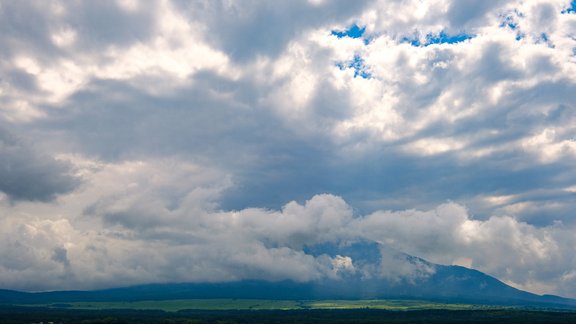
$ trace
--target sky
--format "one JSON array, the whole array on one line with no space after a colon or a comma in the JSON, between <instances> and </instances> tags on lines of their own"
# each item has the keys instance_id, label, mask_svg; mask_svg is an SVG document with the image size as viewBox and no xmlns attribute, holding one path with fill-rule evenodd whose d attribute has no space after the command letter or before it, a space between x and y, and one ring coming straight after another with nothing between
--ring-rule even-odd
<instances>
[{"instance_id":1,"label":"sky","mask_svg":"<svg viewBox=\"0 0 576 324\"><path fill-rule=\"evenodd\" d=\"M437 263L475 268L518 288L576 298L576 1L559 0L348 0L38 1L0 1L0 288L32 291L105 288L156 282L213 282L249 279L310 281L336 277L354 269L354 261L346 256L311 255L308 246L368 241ZM395 272L394 262L383 258L379 275Z\"/></svg>"}]
</instances>

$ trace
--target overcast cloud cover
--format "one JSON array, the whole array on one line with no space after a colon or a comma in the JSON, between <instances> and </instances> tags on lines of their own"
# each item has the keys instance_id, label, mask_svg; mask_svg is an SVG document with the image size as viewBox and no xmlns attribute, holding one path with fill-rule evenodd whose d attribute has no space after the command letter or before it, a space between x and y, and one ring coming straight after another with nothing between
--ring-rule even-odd
<instances>
[{"instance_id":1,"label":"overcast cloud cover","mask_svg":"<svg viewBox=\"0 0 576 324\"><path fill-rule=\"evenodd\" d=\"M305 247L320 243L367 240L441 264L457 264L479 269L521 289L576 297L576 2L565 0L426 0L348 0L42 1L5 1L0 1L0 288L33 290L100 288L152 282L212 281L253 279L305 281L336 277L354 269L353 259L305 254ZM383 261L379 275L400 274L397 265Z\"/></svg>"}]
</instances>

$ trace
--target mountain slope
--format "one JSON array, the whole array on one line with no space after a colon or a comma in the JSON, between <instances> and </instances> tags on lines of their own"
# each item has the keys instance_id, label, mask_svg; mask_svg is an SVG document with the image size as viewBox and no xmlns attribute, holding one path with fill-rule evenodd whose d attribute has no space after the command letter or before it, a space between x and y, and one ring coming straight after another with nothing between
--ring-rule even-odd
<instances>
[{"instance_id":1,"label":"mountain slope","mask_svg":"<svg viewBox=\"0 0 576 324\"><path fill-rule=\"evenodd\" d=\"M315 254L322 254L341 259L353 260L347 268L335 269L342 272L336 278L305 282L282 281L274 282L252 280L218 283L200 283L154 284L94 291L66 291L35 293L28 293L5 290L0 290L0 303L22 304L31 303L54 303L88 301L122 301L215 298L284 299L299 300L326 299L385 299L390 298L413 299L422 299L445 302L548 307L576 308L576 300L547 295L541 296L513 288L494 278L479 271L459 266L448 266L434 264L420 258L388 250L379 245L360 243L344 246L327 245L310 248L306 253Z\"/></svg>"}]
</instances>

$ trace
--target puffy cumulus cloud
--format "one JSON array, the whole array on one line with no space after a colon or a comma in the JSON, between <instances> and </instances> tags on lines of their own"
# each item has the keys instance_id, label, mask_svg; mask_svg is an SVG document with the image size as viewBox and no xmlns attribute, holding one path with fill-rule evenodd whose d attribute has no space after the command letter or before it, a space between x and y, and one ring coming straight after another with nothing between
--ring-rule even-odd
<instances>
[{"instance_id":1,"label":"puffy cumulus cloud","mask_svg":"<svg viewBox=\"0 0 576 324\"><path fill-rule=\"evenodd\" d=\"M469 10L476 15L474 26L462 23L460 30L451 31L448 23L432 18L437 28L426 21L434 16L431 11L447 12L442 17L451 19L453 9L470 3L444 3L429 9L418 2L390 2L373 8L361 23L365 23L372 34L368 45L359 44L356 50L362 56L371 73L371 79L351 78L351 83L369 91L355 90L352 95L350 114L334 123L334 133L344 146L344 158L354 160L380 162L387 170L390 159L409 163L396 166L403 172L420 175L418 187L436 186L457 188L464 178L474 178L459 172L471 172L483 176L472 182L468 189L453 191L441 198L461 200L474 205L480 210L497 206L487 204L479 207L482 197L518 194L518 200L533 200L541 186L513 179L523 173L538 177L549 172L558 173L558 178L548 176L537 183L553 187L566 187L574 178L574 173L563 165L573 164L573 93L574 85L573 43L565 26L573 23L574 15L562 14L562 4L545 2L529 5L509 1L483 5L481 10ZM426 35L437 35L442 31L454 35L461 33L473 35L472 39L456 43L426 44ZM570 223L571 217L565 213L556 213L551 210L539 220L518 213L513 213L532 222L541 221L553 213L559 218ZM406 20L416 31L403 27L396 31L387 26L375 26L371 20L402 27L394 19ZM397 181L397 175L382 177L382 181ZM537 22L549 18L555 28ZM386 19L390 11L399 12L392 20ZM569 209L572 204L560 198L563 207ZM401 179L400 186L406 188L404 182L413 183L408 179ZM551 38L556 38L563 43L552 44ZM427 14L418 17L418 10L425 10ZM396 199L406 199L404 190ZM416 36L420 44L411 43ZM414 156L426 162L413 161ZM553 118L559 112L563 117ZM510 181L498 180L509 177Z\"/></svg>"},{"instance_id":2,"label":"puffy cumulus cloud","mask_svg":"<svg viewBox=\"0 0 576 324\"><path fill-rule=\"evenodd\" d=\"M34 203L11 205L6 202L2 205L2 243L7 248L0 251L3 261L0 267L0 278L3 286L26 290L96 288L150 282L223 281L250 279L310 281L328 276L336 277L338 265L325 255L316 258L303 252L302 247L306 244L338 240L342 235L343 229L333 225L345 226L353 216L351 210L342 199L328 195L315 197L304 205L290 203L281 211L258 209L225 212L218 209L218 198L230 184L230 178L220 170L171 159L151 161L126 161L119 163L108 163L75 155L59 157L72 163L85 180L83 187L60 198L57 206ZM33 278L37 271L40 275Z\"/></svg>"},{"instance_id":3,"label":"puffy cumulus cloud","mask_svg":"<svg viewBox=\"0 0 576 324\"><path fill-rule=\"evenodd\" d=\"M248 209L237 212L238 221L242 227L250 228L259 239L274 245L288 246L292 248L300 249L304 247L326 242L335 242L345 237L347 233L345 227L352 220L352 210L341 198L330 195L317 195L303 205L295 202L291 202L285 205L280 213L275 212L271 213L256 209Z\"/></svg>"},{"instance_id":4,"label":"puffy cumulus cloud","mask_svg":"<svg viewBox=\"0 0 576 324\"><path fill-rule=\"evenodd\" d=\"M355 38L332 35L329 28L320 28L294 39L276 60L264 60L253 68L260 79L272 69L271 82L275 84L265 101L289 127L301 136L321 141L338 160L327 167L340 184L331 184L332 191L349 196L363 208L386 207L389 202L356 197L381 197L382 192L393 195L392 201L401 201L399 208L412 204L429 207L439 200L454 199L474 205L486 217L496 206L486 202L489 196L517 194L519 200L531 201L542 186L565 187L575 178L571 169L563 167L573 163L572 145L573 123L573 45L566 27L573 19L573 15L561 14L562 6L547 4L557 27L544 29L535 20L542 8L509 1L477 6L476 16L454 19L468 22L450 31L448 20L454 12L462 12L463 5L448 2L428 7L420 2L388 2L370 6L356 23L367 27L365 37ZM468 34L474 38L461 42L424 45L428 36L436 37L443 31L451 35ZM534 210L530 213L514 215L535 223L545 223L549 215L570 223L570 216L550 210L538 220ZM359 56L372 77L360 78L349 61ZM399 22L405 15L411 27L392 32L391 26L402 26ZM407 201L407 196L431 198L427 201ZM550 38L563 39L563 45L550 44ZM524 180L526 173L539 180L533 182ZM563 210L569 210L572 204L562 200ZM332 29L343 30L350 26L348 22ZM370 19L391 25L377 26L372 24ZM411 45L413 37L419 38L420 46ZM462 183L473 184L463 188ZM549 172L559 175L552 178ZM426 14L414 14L423 10Z\"/></svg>"},{"instance_id":5,"label":"puffy cumulus cloud","mask_svg":"<svg viewBox=\"0 0 576 324\"><path fill-rule=\"evenodd\" d=\"M0 193L3 193L10 201L27 200L49 201L54 199L57 195L69 192L75 189L80 183L80 179L74 176L71 166L63 161L57 160L55 158L33 146L24 139L15 135L4 128L0 128Z\"/></svg>"},{"instance_id":6,"label":"puffy cumulus cloud","mask_svg":"<svg viewBox=\"0 0 576 324\"><path fill-rule=\"evenodd\" d=\"M536 227L507 216L493 216L486 220L474 219L462 205L446 203L432 210L378 211L365 215L354 215L350 206L339 197L331 195L318 195L301 204L292 201L279 210L253 208L234 211L221 211L213 203L218 193L228 185L225 176L213 170L213 177L221 180L221 187L215 188L206 182L209 171L198 166L176 167L169 161L158 161L153 165L133 162L120 165L95 165L84 161L86 177L93 180L93 187L62 198L60 207L41 217L33 213L35 206L3 206L0 279L5 287L23 289L69 289L105 287L151 282L222 281L249 279L306 281L343 278L356 274L363 278L381 278L385 280L413 280L431 275L435 271L434 266L408 255L416 255L440 264L457 264L482 270L518 287L541 293L556 293L573 297L574 279L572 273L576 260L570 252L575 244L572 228L559 223L544 227ZM325 244L345 245L355 241L375 242L381 247L376 260L361 260L342 252L334 256L309 253L308 248ZM187 178L185 191L166 184L164 180L173 176ZM96 191L106 191L107 198L95 203L88 199ZM155 168L155 179L142 179L148 168ZM151 193L151 189L168 192L164 197ZM182 196L177 204L174 197Z\"/></svg>"},{"instance_id":7,"label":"puffy cumulus cloud","mask_svg":"<svg viewBox=\"0 0 576 324\"><path fill-rule=\"evenodd\" d=\"M425 260L399 252L393 249L388 245L380 245L380 261L379 268L377 271L371 270L375 272L366 274L373 277L375 273L385 279L397 283L404 281L409 284L413 284L417 281L415 280L428 278L436 272L436 267Z\"/></svg>"},{"instance_id":8,"label":"puffy cumulus cloud","mask_svg":"<svg viewBox=\"0 0 576 324\"><path fill-rule=\"evenodd\" d=\"M489 204L490 196L517 195L517 202L533 207L537 188L568 188L575 176L569 167L574 158L573 136L574 14L564 12L568 3L496 1L486 4L450 1L321 2L295 1L270 4L257 1L241 5L234 2L152 2L146 6L123 1L99 4L24 3L2 5L3 22L10 32L3 35L8 58L1 67L2 117L60 152L82 152L106 159L143 158L152 155L188 155L207 160L231 171L239 186L229 191L223 204L230 207L264 206L278 208L283 202L325 192L341 194L363 209L417 207L427 208L447 199L462 201L486 216L499 205ZM534 223L551 223L550 215L567 222L571 221L556 210L568 210L574 206L567 199L544 212L543 218L533 208L522 214L509 207L507 212ZM360 38L338 37L332 30L345 30L354 23L367 29ZM19 16L39 16L46 28L22 26ZM469 40L451 43L439 36L471 35ZM368 79L358 75L358 68L371 75ZM104 29L97 26L101 20L109 21ZM469 185L488 178L482 186ZM297 19L282 19L292 12ZM525 182L527 173L536 180ZM108 32L113 25L117 33Z\"/></svg>"},{"instance_id":9,"label":"puffy cumulus cloud","mask_svg":"<svg viewBox=\"0 0 576 324\"><path fill-rule=\"evenodd\" d=\"M90 160L76 156L65 156L80 170L88 186L60 198L58 206L38 204L2 205L2 263L0 267L0 280L3 286L27 290L94 288L151 282L220 281L250 279L310 281L328 276L335 277L340 266L325 255L316 258L303 252L302 245L339 239L343 228L332 227L339 223L344 226L352 218L350 209L342 199L331 196L317 196L304 205L289 203L282 212L258 209L224 212L216 208L219 194L230 184L227 176L220 171L196 165L168 160L149 162L135 161L113 164ZM316 231L326 233L316 237Z\"/></svg>"},{"instance_id":10,"label":"puffy cumulus cloud","mask_svg":"<svg viewBox=\"0 0 576 324\"><path fill-rule=\"evenodd\" d=\"M92 80L121 80L129 84L133 82L149 92L157 93L178 85L198 70L209 69L224 70L227 64L227 56L201 41L197 26L178 13L169 1L156 1L143 5L127 5L122 1L106 1L98 4L82 3L67 4L62 2L39 3L24 1L17 4L4 3L0 10L4 32L1 39L5 59L0 65L0 90L3 95L0 116L12 122L26 122L47 116L44 107L61 104L72 95L88 86ZM38 23L31 26L28 22L32 19Z\"/></svg>"},{"instance_id":11,"label":"puffy cumulus cloud","mask_svg":"<svg viewBox=\"0 0 576 324\"><path fill-rule=\"evenodd\" d=\"M485 220L474 219L463 206L453 203L446 203L433 210L425 211L410 210L394 212L377 211L359 220L355 225L359 227L358 232L365 237L378 241L412 255L418 255L442 264L456 264L482 270L515 286L529 290L544 293L552 291L572 297L574 284L566 279L576 261L568 252L575 244L573 235L568 234L574 229L558 223L543 227L537 227L507 216L493 216Z\"/></svg>"}]
</instances>

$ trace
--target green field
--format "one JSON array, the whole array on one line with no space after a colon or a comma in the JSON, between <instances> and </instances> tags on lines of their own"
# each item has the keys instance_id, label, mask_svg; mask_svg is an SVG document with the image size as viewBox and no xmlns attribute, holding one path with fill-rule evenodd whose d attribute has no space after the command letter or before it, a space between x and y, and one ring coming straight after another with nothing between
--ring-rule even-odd
<instances>
[{"instance_id":1,"label":"green field","mask_svg":"<svg viewBox=\"0 0 576 324\"><path fill-rule=\"evenodd\" d=\"M524 324L539 323L576 323L576 312L549 309L534 309L522 307L491 306L464 304L449 304L425 301L409 300L312 300L308 301L237 299L193 299L189 300L172 300L125 302L81 302L54 304L0 305L0 323L5 324L53 323L72 324L152 324L231 323L324 323L328 324L361 323L469 323L491 323Z\"/></svg>"},{"instance_id":2,"label":"green field","mask_svg":"<svg viewBox=\"0 0 576 324\"><path fill-rule=\"evenodd\" d=\"M191 299L183 300L137 301L131 302L77 302L62 304L27 305L54 308L102 310L111 309L150 310L160 310L168 312L175 312L183 310L293 310L316 309L375 309L397 311L424 310L472 310L505 309L501 306L490 306L467 304L450 304L413 300L322 300L304 301L282 300L236 299Z\"/></svg>"},{"instance_id":3,"label":"green field","mask_svg":"<svg viewBox=\"0 0 576 324\"><path fill-rule=\"evenodd\" d=\"M422 310L440 309L447 310L467 310L490 309L502 309L503 307L486 306L469 304L452 304L415 300L326 300L322 301L309 301L305 304L312 309L379 309L397 311Z\"/></svg>"}]
</instances>

